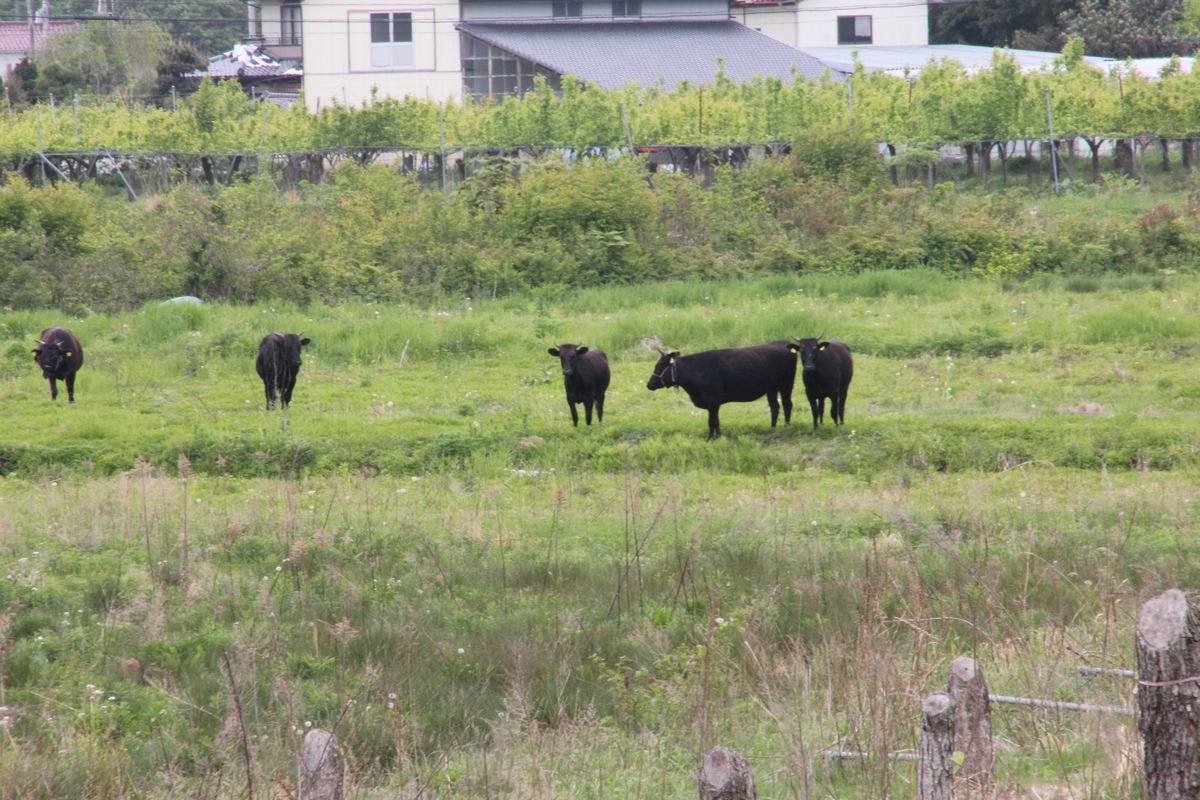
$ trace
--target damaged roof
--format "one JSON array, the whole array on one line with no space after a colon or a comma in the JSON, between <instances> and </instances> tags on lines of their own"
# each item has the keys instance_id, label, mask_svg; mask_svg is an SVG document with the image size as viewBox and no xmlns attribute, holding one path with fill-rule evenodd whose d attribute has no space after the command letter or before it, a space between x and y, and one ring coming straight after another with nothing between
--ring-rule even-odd
<instances>
[{"instance_id":1,"label":"damaged roof","mask_svg":"<svg viewBox=\"0 0 1200 800\"><path fill-rule=\"evenodd\" d=\"M277 60L256 44L237 44L229 51L210 57L207 69L189 73L188 77L210 77L216 79L269 78L300 78L304 73L298 61L289 59Z\"/></svg>"}]
</instances>

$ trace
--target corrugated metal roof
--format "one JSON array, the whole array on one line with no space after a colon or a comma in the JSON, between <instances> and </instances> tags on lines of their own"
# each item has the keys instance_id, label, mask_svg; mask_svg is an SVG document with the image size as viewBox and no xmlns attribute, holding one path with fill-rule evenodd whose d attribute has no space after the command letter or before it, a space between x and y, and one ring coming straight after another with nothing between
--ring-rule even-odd
<instances>
[{"instance_id":1,"label":"corrugated metal roof","mask_svg":"<svg viewBox=\"0 0 1200 800\"><path fill-rule=\"evenodd\" d=\"M555 23L498 23L462 22L456 27L472 36L560 74L568 74L610 90L624 84L659 85L669 89L684 81L700 85L713 82L722 59L726 76L741 83L757 76L779 78L790 83L794 77L817 80L825 73L826 66L811 56L731 20L714 21L646 21Z\"/></svg>"},{"instance_id":2,"label":"corrugated metal roof","mask_svg":"<svg viewBox=\"0 0 1200 800\"><path fill-rule=\"evenodd\" d=\"M0 22L0 53L24 53L28 51L30 46L29 25L25 22L6 22ZM50 38L60 33L78 30L78 25L73 21L62 20L58 21L51 20L45 31L40 23L34 25L34 38L35 48L39 49L45 45Z\"/></svg>"},{"instance_id":3,"label":"corrugated metal roof","mask_svg":"<svg viewBox=\"0 0 1200 800\"><path fill-rule=\"evenodd\" d=\"M807 47L803 50L832 68L846 72L852 71L855 58L869 71L883 71L900 73L907 69L915 72L932 61L951 59L961 64L970 72L991 67L995 47L965 45L893 46L856 45L832 47ZM1032 72L1050 68L1061 53L1000 48L1001 51L1014 57L1023 71ZM1132 68L1149 77L1156 78L1169 59L1136 59L1131 62ZM1092 65L1105 71L1126 64L1124 60L1089 56L1084 59ZM1180 58L1180 64L1183 72L1189 72L1194 58Z\"/></svg>"}]
</instances>

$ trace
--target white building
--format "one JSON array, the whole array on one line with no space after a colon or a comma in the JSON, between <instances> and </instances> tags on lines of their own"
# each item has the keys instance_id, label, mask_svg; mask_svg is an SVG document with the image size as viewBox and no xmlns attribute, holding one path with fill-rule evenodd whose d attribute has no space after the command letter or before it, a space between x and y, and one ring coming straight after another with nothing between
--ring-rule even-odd
<instances>
[{"instance_id":1,"label":"white building","mask_svg":"<svg viewBox=\"0 0 1200 800\"><path fill-rule=\"evenodd\" d=\"M376 96L440 99L513 95L532 87L534 75L543 75L554 87L565 73L608 88L628 82L671 88L680 82L703 83L713 80L720 69L737 81L760 76L819 78L827 68L815 58L730 20L729 0L365 0L307 0L303 3L260 0L257 15L251 5L251 41L262 44L282 59L302 55L305 102L314 110L334 102L356 107Z\"/></svg>"},{"instance_id":2,"label":"white building","mask_svg":"<svg viewBox=\"0 0 1200 800\"><path fill-rule=\"evenodd\" d=\"M784 80L820 78L829 67L803 50L816 47L928 44L928 10L925 0L737 0L731 7L730 0L353 0L260 0L257 15L252 5L251 41L261 42L280 58L302 57L305 99L311 110L336 102L352 106L369 102L373 95L401 98L407 96L437 100L517 94L528 89L539 74L555 85L565 73L611 89L626 82L670 88L680 82L703 83L713 80L719 67L735 81L770 75ZM830 70L835 79L842 73L836 65Z\"/></svg>"},{"instance_id":3,"label":"white building","mask_svg":"<svg viewBox=\"0 0 1200 800\"><path fill-rule=\"evenodd\" d=\"M783 43L800 49L841 46L923 46L928 44L928 4L923 0L732 0L731 15L734 19Z\"/></svg>"}]
</instances>

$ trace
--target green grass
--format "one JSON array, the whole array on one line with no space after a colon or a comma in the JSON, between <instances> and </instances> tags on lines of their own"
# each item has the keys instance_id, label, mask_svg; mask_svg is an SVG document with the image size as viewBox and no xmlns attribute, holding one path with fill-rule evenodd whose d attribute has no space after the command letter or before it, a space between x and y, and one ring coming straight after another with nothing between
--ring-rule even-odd
<instances>
[{"instance_id":1,"label":"green grass","mask_svg":"<svg viewBox=\"0 0 1200 800\"><path fill-rule=\"evenodd\" d=\"M1195 465L1193 446L1200 429L1191 410L1200 386L1188 362L1200 337L1200 284L1180 276L1158 288L1075 290L1043 284L1014 291L983 282L956 282L937 275L868 274L801 283L775 278L751 283L611 289L575 293L559 308L530 301L460 302L441 308L352 305L333 307L149 307L140 312L67 321L83 339L86 355L75 406L48 402L48 388L32 365L27 344L54 316L17 313L0 318L0 412L11 422L0 444L3 471L33 476L73 472L109 475L131 468L138 457L168 467L183 453L205 474L268 475L366 469L398 474L454 470L473 464L493 476L518 467L602 465L603 470L701 468L752 474L820 466L853 473L887 471L898 462L920 467L922 458L939 469L996 469L1016 459L1079 467L1125 468L1143 455L1151 468ZM705 444L703 415L681 393L644 391L659 344L687 352L820 333L850 342L858 361L847 415L860 447L846 447L848 434L810 433L803 393L797 390L796 425L773 433L767 426L765 403L730 405L721 412L730 443ZM555 363L544 351L548 345L570 339L606 349L614 373L605 425L571 430ZM267 414L252 363L261 334L274 329L301 331L313 338L290 411Z\"/></svg>"},{"instance_id":2,"label":"green grass","mask_svg":"<svg viewBox=\"0 0 1200 800\"><path fill-rule=\"evenodd\" d=\"M882 798L915 792L912 765L825 760L825 748L888 750L915 748L918 698L944 686L952 657L975 654L996 693L1129 705L1130 685L1076 675L1076 665L1132 666L1132 619L1140 602L1168 586L1200 586L1197 329L1200 280L1182 275L1134 286L1103 278L1081 288L1067 279L1009 286L914 273L623 288L432 307L149 307L136 313L71 320L23 311L0 318L0 707L0 798L244 797L244 727L257 798L294 791L296 747L308 724L335 729L347 753L348 797L694 797L694 769L705 749L722 743L750 755L762 797ZM792 426L770 430L765 402L725 407L722 440L705 442L705 416L680 393L646 391L655 342L688 352L818 332L850 342L857 355L845 429L813 432L801 389ZM995 707L999 784L1012 795L1132 796L1140 791L1132 721ZM604 424L572 429L550 343L587 342L608 351L614 376ZM266 412L252 361L267 330L302 331L313 339L289 411ZM31 338L49 323L69 324L82 338L87 358L73 406L53 402L28 353Z\"/></svg>"}]
</instances>

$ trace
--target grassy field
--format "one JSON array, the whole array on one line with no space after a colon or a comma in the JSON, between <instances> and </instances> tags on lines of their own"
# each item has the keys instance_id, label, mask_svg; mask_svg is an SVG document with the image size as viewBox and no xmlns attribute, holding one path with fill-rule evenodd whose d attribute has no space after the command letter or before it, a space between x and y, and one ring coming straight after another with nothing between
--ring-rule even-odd
<instances>
[{"instance_id":1,"label":"grassy field","mask_svg":"<svg viewBox=\"0 0 1200 800\"><path fill-rule=\"evenodd\" d=\"M750 756L763 798L911 796L916 772L906 763L828 761L822 751L915 748L919 697L943 686L954 655L976 655L994 692L1130 706L1133 686L1116 679L1081 679L1077 665L1133 666L1131 622L1139 602L1167 587L1198 587L1200 280L1187 276L1040 280L1011 287L909 272L760 280L733 284L665 284L422 307L148 307L137 313L72 320L21 311L0 316L0 744L0 797L245 797L282 797L294 790L297 743L309 725L335 729L347 750L350 797L692 797L699 756L721 743ZM845 429L813 431L801 389L791 426L771 430L765 402L725 407L722 441L705 442L706 418L682 393L645 391L658 344L686 352L822 333L848 342L857 355ZM1136 732L1129 719L996 707L999 781L1015 796L1129 797L1140 793ZM608 352L614 375L603 425L572 429L551 344L597 345ZM267 413L253 363L258 340L269 330L301 331L312 338L290 410ZM74 406L52 402L28 350L47 324L72 326L87 352Z\"/></svg>"}]
</instances>

